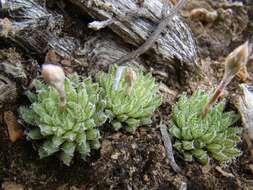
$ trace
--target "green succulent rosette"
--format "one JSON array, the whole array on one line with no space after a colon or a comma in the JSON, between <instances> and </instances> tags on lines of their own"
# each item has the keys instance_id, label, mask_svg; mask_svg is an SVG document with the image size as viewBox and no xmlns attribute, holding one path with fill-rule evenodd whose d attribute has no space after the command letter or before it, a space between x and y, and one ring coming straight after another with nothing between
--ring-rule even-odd
<instances>
[{"instance_id":1,"label":"green succulent rosette","mask_svg":"<svg viewBox=\"0 0 253 190\"><path fill-rule=\"evenodd\" d=\"M181 95L178 102L172 107L172 111L170 123L171 128L169 130L170 134L175 138L174 146L178 151L184 155L185 160L190 161L194 158L203 165L207 164L211 158L221 163L229 163L235 158L241 155L241 151L235 146L242 140L238 134L242 131L239 128L231 127L239 118L239 116L232 112L224 112L225 102L220 102L210 109L206 117L203 117L201 113L203 108L207 103L210 97L202 91L198 90L189 98L184 94Z\"/></svg>"},{"instance_id":2,"label":"green succulent rosette","mask_svg":"<svg viewBox=\"0 0 253 190\"><path fill-rule=\"evenodd\" d=\"M89 155L92 149L98 149L100 145L99 138L100 140L100 133L97 127L104 123L107 118L103 111L105 105L104 101L100 99L100 89L98 84L94 83L89 79L83 79L82 82L78 75L72 75L65 79L66 104L63 111L58 108L59 100L59 94L54 88L45 84L38 80L35 83L36 93L28 92L28 97L32 104L30 107L22 107L18 110L25 122L31 126L27 131L27 138L30 140L38 140L39 147L38 150L40 158L48 157L56 152L65 165L70 165L70 164L75 152L78 152L84 160Z\"/></svg>"},{"instance_id":3,"label":"green succulent rosette","mask_svg":"<svg viewBox=\"0 0 253 190\"><path fill-rule=\"evenodd\" d=\"M117 71L117 67L111 66L108 73L101 72L97 74L97 81L102 88L102 98L105 99L106 103L105 111L111 121L114 130L125 129L127 132L134 133L137 128L142 125L146 125L152 123L151 117L156 108L161 105L161 98L158 94L158 88L153 77L149 74L145 75L142 71L135 72L136 76L130 89L129 85L126 80L126 74L128 67L125 68L120 76L117 87L118 88L114 89L115 85L115 75Z\"/></svg>"}]
</instances>

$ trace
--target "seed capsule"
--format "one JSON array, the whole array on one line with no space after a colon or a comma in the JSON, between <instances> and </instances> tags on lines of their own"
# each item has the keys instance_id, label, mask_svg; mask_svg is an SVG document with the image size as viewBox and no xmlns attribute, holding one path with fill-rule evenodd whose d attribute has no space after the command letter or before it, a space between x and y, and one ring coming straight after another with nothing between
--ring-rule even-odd
<instances>
[{"instance_id":1,"label":"seed capsule","mask_svg":"<svg viewBox=\"0 0 253 190\"><path fill-rule=\"evenodd\" d=\"M126 71L125 77L125 81L126 81L128 87L127 90L128 95L130 92L131 92L134 85L134 82L136 79L137 78L136 73L132 68L128 68Z\"/></svg>"},{"instance_id":2,"label":"seed capsule","mask_svg":"<svg viewBox=\"0 0 253 190\"><path fill-rule=\"evenodd\" d=\"M61 109L64 108L65 104L66 104L65 95L64 85L65 75L63 70L60 66L49 64L44 64L42 67L42 75L45 81L52 86L57 90L60 96L59 106Z\"/></svg>"},{"instance_id":3,"label":"seed capsule","mask_svg":"<svg viewBox=\"0 0 253 190\"><path fill-rule=\"evenodd\" d=\"M207 105L204 107L203 112L203 116L206 116L209 110L215 103L221 95L223 91L224 91L226 87L231 81L234 77L241 69L245 67L248 61L249 57L249 50L251 45L250 45L247 40L246 42L238 47L228 55L225 61L225 70L224 75L222 80L216 89L215 93L214 94L210 99Z\"/></svg>"}]
</instances>

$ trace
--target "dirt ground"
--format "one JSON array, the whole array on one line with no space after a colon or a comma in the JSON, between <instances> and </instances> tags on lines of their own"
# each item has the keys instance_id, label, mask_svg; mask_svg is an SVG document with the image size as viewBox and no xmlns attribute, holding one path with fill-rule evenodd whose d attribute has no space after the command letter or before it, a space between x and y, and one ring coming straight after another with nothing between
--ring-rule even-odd
<instances>
[{"instance_id":1,"label":"dirt ground","mask_svg":"<svg viewBox=\"0 0 253 190\"><path fill-rule=\"evenodd\" d=\"M227 3L224 1L202 0L191 0L183 11L183 15L191 28L197 43L201 76L197 75L192 76L186 81L182 81L176 77L167 78L161 77L159 73L154 72L154 76L159 80L163 81L170 93L165 95L165 102L155 114L154 121L152 126L142 127L133 135L122 132L114 132L108 129L108 125L102 126L102 145L100 150L92 153L91 157L85 162L77 156L70 168L61 163L53 156L40 161L32 144L24 139L13 143L9 141L5 125L1 121L0 134L0 183L4 190L20 190L24 189L35 190L65 190L110 189L121 190L150 189L154 190L159 189L183 189L185 182L188 190L215 190L231 190L238 189L253 190L253 174L248 165L253 163L248 154L246 143L244 141L239 145L244 154L230 165L223 168L224 171L233 174L233 176L227 177L216 169L217 163L212 163L210 167L204 167L195 162L189 163L185 162L179 154L175 152L175 158L179 165L183 170L183 174L176 174L169 165L161 137L159 129L157 125L159 121L157 116L162 113L164 118L169 115L169 106L177 100L178 94L184 91L191 93L197 88L208 89L217 84L223 73L223 67L222 62L225 56L235 48L246 40L252 38L253 30L253 5L246 4L242 6L235 3ZM214 22L208 22L195 18L188 18L187 16L191 10L199 7L203 7L211 11L216 10L219 16ZM228 104L227 109L235 109L234 102L238 94L238 84L245 81L241 78L236 78L228 88L227 100ZM78 22L66 26L65 30L72 34L81 35L76 31L72 30L74 25L78 25ZM87 30L87 36L81 37L83 41L88 36L92 36L92 31ZM22 97L18 102L17 106L24 103ZM238 127L242 127L239 121ZM82 72L76 68L77 72Z\"/></svg>"}]
</instances>

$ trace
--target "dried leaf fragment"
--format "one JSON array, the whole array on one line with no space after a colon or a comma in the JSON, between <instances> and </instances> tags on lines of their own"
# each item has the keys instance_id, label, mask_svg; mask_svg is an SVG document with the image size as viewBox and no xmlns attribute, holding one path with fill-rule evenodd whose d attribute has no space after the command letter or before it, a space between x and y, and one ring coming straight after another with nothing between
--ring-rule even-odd
<instances>
[{"instance_id":1,"label":"dried leaf fragment","mask_svg":"<svg viewBox=\"0 0 253 190\"><path fill-rule=\"evenodd\" d=\"M2 189L5 190L24 190L24 189L23 185L15 183L16 182L4 182L2 185Z\"/></svg>"},{"instance_id":2,"label":"dried leaf fragment","mask_svg":"<svg viewBox=\"0 0 253 190\"><path fill-rule=\"evenodd\" d=\"M251 171L251 172L253 176L253 164L250 164L249 167Z\"/></svg>"},{"instance_id":3,"label":"dried leaf fragment","mask_svg":"<svg viewBox=\"0 0 253 190\"><path fill-rule=\"evenodd\" d=\"M45 63L50 64L50 63L53 64L58 64L60 62L60 58L59 57L56 53L54 49L53 51L52 49L48 51L45 58Z\"/></svg>"},{"instance_id":4,"label":"dried leaf fragment","mask_svg":"<svg viewBox=\"0 0 253 190\"><path fill-rule=\"evenodd\" d=\"M5 37L7 38L10 33L13 33L13 27L11 21L7 18L3 18L5 19L0 19L0 35Z\"/></svg>"},{"instance_id":5,"label":"dried leaf fragment","mask_svg":"<svg viewBox=\"0 0 253 190\"><path fill-rule=\"evenodd\" d=\"M239 80L240 80L244 82L248 82L251 78L248 72L247 67L243 67L236 75L237 78L238 76Z\"/></svg>"},{"instance_id":6,"label":"dried leaf fragment","mask_svg":"<svg viewBox=\"0 0 253 190\"><path fill-rule=\"evenodd\" d=\"M225 171L219 166L215 167L216 170L225 177L235 177L233 174Z\"/></svg>"},{"instance_id":7,"label":"dried leaf fragment","mask_svg":"<svg viewBox=\"0 0 253 190\"><path fill-rule=\"evenodd\" d=\"M209 23L211 23L215 21L218 17L218 15L217 11L213 10L215 11L210 11L204 8L196 8L191 11L189 16L191 17L189 18L196 19Z\"/></svg>"},{"instance_id":8,"label":"dried leaf fragment","mask_svg":"<svg viewBox=\"0 0 253 190\"><path fill-rule=\"evenodd\" d=\"M16 142L17 140L22 138L24 134L24 133L20 125L18 124L17 119L13 112L9 111L5 111L7 112L4 112L4 123L6 124L8 131L9 138L11 142Z\"/></svg>"}]
</instances>

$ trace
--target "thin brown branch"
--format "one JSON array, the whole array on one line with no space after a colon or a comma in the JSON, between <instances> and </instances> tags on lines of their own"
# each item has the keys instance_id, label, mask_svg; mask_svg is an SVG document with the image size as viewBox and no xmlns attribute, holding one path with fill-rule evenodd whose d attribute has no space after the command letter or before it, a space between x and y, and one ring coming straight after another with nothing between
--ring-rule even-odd
<instances>
[{"instance_id":1,"label":"thin brown branch","mask_svg":"<svg viewBox=\"0 0 253 190\"><path fill-rule=\"evenodd\" d=\"M186 4L187 0L180 0L175 7L171 9L167 16L159 23L156 29L146 41L146 42L139 47L139 48L132 52L124 56L118 60L113 63L114 64L120 65L126 62L136 58L138 57L147 51L154 43L158 38L162 32L166 27L168 23L172 20L179 10L181 10L184 5ZM164 12L166 11L166 7L164 7L162 12ZM166 4L163 4L163 7L166 6L167 2Z\"/></svg>"}]
</instances>

